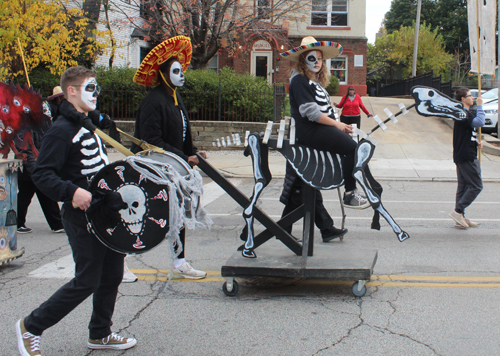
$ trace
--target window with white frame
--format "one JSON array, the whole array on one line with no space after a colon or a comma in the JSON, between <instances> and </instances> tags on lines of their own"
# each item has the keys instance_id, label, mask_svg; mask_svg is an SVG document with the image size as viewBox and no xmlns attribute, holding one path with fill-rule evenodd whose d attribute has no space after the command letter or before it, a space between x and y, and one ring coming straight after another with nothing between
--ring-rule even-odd
<instances>
[{"instance_id":1,"label":"window with white frame","mask_svg":"<svg viewBox=\"0 0 500 356\"><path fill-rule=\"evenodd\" d=\"M312 0L311 23L312 26L348 26L348 0Z\"/></svg>"},{"instance_id":2,"label":"window with white frame","mask_svg":"<svg viewBox=\"0 0 500 356\"><path fill-rule=\"evenodd\" d=\"M331 76L336 76L339 80L339 84L347 84L348 77L347 62L347 57L343 56L340 56L330 60L330 72Z\"/></svg>"},{"instance_id":3,"label":"window with white frame","mask_svg":"<svg viewBox=\"0 0 500 356\"><path fill-rule=\"evenodd\" d=\"M212 57L208 64L207 69L216 71L217 73L218 71L218 67L219 67L218 63L219 55L217 54L215 54L214 57Z\"/></svg>"},{"instance_id":4,"label":"window with white frame","mask_svg":"<svg viewBox=\"0 0 500 356\"><path fill-rule=\"evenodd\" d=\"M272 5L272 0L256 0L256 14L257 18L264 19L270 18L269 17L269 15L271 11Z\"/></svg>"}]
</instances>

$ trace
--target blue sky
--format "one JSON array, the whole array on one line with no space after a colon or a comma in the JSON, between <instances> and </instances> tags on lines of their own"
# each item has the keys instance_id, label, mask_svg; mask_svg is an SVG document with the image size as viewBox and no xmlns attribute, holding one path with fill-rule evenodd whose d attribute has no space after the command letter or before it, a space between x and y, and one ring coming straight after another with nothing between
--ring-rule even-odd
<instances>
[{"instance_id":1,"label":"blue sky","mask_svg":"<svg viewBox=\"0 0 500 356\"><path fill-rule=\"evenodd\" d=\"M390 10L390 7L392 0L366 0L366 37L368 38L368 42L373 44L375 41L375 34L377 33L386 12Z\"/></svg>"}]
</instances>

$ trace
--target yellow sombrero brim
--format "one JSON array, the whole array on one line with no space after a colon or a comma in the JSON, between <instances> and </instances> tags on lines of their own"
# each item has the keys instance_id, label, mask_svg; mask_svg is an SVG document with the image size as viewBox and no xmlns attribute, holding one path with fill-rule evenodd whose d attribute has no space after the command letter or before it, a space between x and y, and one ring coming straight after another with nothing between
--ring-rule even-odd
<instances>
[{"instance_id":1,"label":"yellow sombrero brim","mask_svg":"<svg viewBox=\"0 0 500 356\"><path fill-rule=\"evenodd\" d=\"M146 56L141 63L134 76L132 81L138 84L154 87L160 84L158 76L159 72L159 67L170 58L175 57L180 63L184 72L188 69L192 55L192 47L190 38L185 36L175 36L164 41L152 49Z\"/></svg>"},{"instance_id":2,"label":"yellow sombrero brim","mask_svg":"<svg viewBox=\"0 0 500 356\"><path fill-rule=\"evenodd\" d=\"M305 52L313 50L317 50L322 51L324 60L333 58L339 56L343 51L343 47L339 43L326 41L320 41L296 47L280 54L284 58L294 61L298 61L300 55Z\"/></svg>"}]
</instances>

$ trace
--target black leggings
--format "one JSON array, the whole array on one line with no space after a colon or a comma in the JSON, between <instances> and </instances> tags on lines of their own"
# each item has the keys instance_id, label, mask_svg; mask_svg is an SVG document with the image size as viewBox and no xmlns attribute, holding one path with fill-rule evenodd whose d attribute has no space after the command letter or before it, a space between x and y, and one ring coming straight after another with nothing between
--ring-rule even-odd
<instances>
[{"instance_id":1,"label":"black leggings","mask_svg":"<svg viewBox=\"0 0 500 356\"><path fill-rule=\"evenodd\" d=\"M340 121L343 123L350 125L352 124L356 124L358 129L360 129L361 115L355 116L347 116L341 115L340 117Z\"/></svg>"},{"instance_id":2,"label":"black leggings","mask_svg":"<svg viewBox=\"0 0 500 356\"><path fill-rule=\"evenodd\" d=\"M355 152L357 144L349 135L332 126L318 124L313 126L309 126L306 130L297 129L297 133L298 141L303 144L312 148L324 151L328 151L333 155L338 154L343 158L342 163L342 167L346 191L353 191L356 187L356 182L353 175Z\"/></svg>"}]
</instances>

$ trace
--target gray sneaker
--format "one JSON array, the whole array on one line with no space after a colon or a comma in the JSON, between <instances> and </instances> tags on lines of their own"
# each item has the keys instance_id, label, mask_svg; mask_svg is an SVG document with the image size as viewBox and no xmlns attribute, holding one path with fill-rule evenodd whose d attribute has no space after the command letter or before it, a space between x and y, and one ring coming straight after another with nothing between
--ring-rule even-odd
<instances>
[{"instance_id":1,"label":"gray sneaker","mask_svg":"<svg viewBox=\"0 0 500 356\"><path fill-rule=\"evenodd\" d=\"M88 347L91 349L106 349L119 350L123 350L131 348L137 344L137 340L134 338L125 338L118 335L112 332L110 335L104 338L95 340L91 339L88 340Z\"/></svg>"},{"instance_id":2,"label":"gray sneaker","mask_svg":"<svg viewBox=\"0 0 500 356\"><path fill-rule=\"evenodd\" d=\"M24 323L24 319L20 319L16 324L16 331L18 346L19 351L22 356L41 356L40 345L41 337L34 335L26 330Z\"/></svg>"},{"instance_id":3,"label":"gray sneaker","mask_svg":"<svg viewBox=\"0 0 500 356\"><path fill-rule=\"evenodd\" d=\"M464 228L469 228L469 226L463 214L460 214L455 211L452 211L449 215L453 220Z\"/></svg>"},{"instance_id":4,"label":"gray sneaker","mask_svg":"<svg viewBox=\"0 0 500 356\"><path fill-rule=\"evenodd\" d=\"M367 199L363 198L356 190L348 192L346 192L345 191L343 200L344 202L344 206L348 208L359 209L365 209L371 206Z\"/></svg>"}]
</instances>

